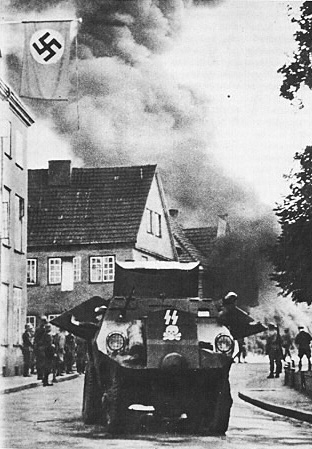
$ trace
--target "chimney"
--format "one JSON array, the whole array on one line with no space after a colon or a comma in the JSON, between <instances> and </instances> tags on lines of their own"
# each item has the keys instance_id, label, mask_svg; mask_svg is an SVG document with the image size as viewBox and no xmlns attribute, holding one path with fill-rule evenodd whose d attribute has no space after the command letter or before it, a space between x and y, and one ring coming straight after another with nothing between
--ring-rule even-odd
<instances>
[{"instance_id":1,"label":"chimney","mask_svg":"<svg viewBox=\"0 0 312 449\"><path fill-rule=\"evenodd\" d=\"M51 186L64 186L70 184L71 172L71 160L53 160L49 162L48 177L48 184Z\"/></svg>"},{"instance_id":2,"label":"chimney","mask_svg":"<svg viewBox=\"0 0 312 449\"><path fill-rule=\"evenodd\" d=\"M224 214L222 215L218 215L218 219L217 234L217 238L223 237L226 235L228 226L227 221L228 214Z\"/></svg>"},{"instance_id":3,"label":"chimney","mask_svg":"<svg viewBox=\"0 0 312 449\"><path fill-rule=\"evenodd\" d=\"M177 218L179 214L179 210L177 209L172 209L174 208L170 209L169 210L169 214L171 218L175 219Z\"/></svg>"}]
</instances>

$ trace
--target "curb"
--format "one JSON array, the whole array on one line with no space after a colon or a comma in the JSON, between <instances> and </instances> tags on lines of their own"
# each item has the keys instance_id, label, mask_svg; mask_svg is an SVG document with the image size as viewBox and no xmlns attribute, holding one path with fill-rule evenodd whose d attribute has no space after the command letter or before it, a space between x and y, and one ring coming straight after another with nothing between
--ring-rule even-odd
<instances>
[{"instance_id":1,"label":"curb","mask_svg":"<svg viewBox=\"0 0 312 449\"><path fill-rule=\"evenodd\" d=\"M13 387L9 387L2 390L0 390L0 395L3 394L8 394L21 391L24 390L34 388L41 386L42 386L42 381L40 380L34 382L17 386ZM68 375L65 377L58 377L55 383L58 383L77 378L79 376L78 372L73 374Z\"/></svg>"},{"instance_id":2,"label":"curb","mask_svg":"<svg viewBox=\"0 0 312 449\"><path fill-rule=\"evenodd\" d=\"M258 399L253 398L243 393L239 392L238 397L246 402L268 411L284 416L307 422L312 423L312 413L307 412L299 410L278 405L267 402L262 401Z\"/></svg>"}]
</instances>

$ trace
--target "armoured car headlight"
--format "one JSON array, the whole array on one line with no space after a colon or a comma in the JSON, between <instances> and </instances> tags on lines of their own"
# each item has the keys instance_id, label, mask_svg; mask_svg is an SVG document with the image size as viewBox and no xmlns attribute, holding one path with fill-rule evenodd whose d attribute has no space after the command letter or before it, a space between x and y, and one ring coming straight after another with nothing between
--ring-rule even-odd
<instances>
[{"instance_id":1,"label":"armoured car headlight","mask_svg":"<svg viewBox=\"0 0 312 449\"><path fill-rule=\"evenodd\" d=\"M118 332L111 332L107 337L106 342L109 349L114 352L122 350L125 346L126 340L124 335Z\"/></svg>"},{"instance_id":2,"label":"armoured car headlight","mask_svg":"<svg viewBox=\"0 0 312 449\"><path fill-rule=\"evenodd\" d=\"M215 342L216 350L223 353L228 353L233 352L234 348L234 343L232 339L229 335L224 334L220 334L216 337Z\"/></svg>"}]
</instances>

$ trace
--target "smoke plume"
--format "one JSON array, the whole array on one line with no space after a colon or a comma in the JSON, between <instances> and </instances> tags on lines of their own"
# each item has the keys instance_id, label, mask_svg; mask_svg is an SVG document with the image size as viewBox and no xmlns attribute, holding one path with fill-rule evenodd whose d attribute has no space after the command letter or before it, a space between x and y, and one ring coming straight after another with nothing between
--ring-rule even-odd
<instances>
[{"instance_id":1,"label":"smoke plume","mask_svg":"<svg viewBox=\"0 0 312 449\"><path fill-rule=\"evenodd\" d=\"M66 156L88 167L131 164L158 163L169 205L183 210L181 217L185 225L194 226L215 224L217 215L227 213L240 241L245 249L250 245L256 258L263 260L262 248L274 235L274 218L272 212L260 202L252 189L229 178L215 160L212 149L213 141L213 127L209 109L209 99L188 86L175 83L158 64L156 56L174 45L175 38L183 28L183 17L191 7L211 7L217 5L217 1L165 0L72 0L68 1L52 0L11 0L10 5L15 17L60 18L72 14L83 19L78 31L78 60L79 88L77 93L77 75L74 45L72 53L71 80L71 99L66 105L62 102L48 106L35 100L26 100L29 106L42 121L50 127L67 150ZM19 91L19 76L21 69L21 50L16 44L7 57L9 78L15 89ZM47 161L56 157L48 151L45 155Z\"/></svg>"}]
</instances>

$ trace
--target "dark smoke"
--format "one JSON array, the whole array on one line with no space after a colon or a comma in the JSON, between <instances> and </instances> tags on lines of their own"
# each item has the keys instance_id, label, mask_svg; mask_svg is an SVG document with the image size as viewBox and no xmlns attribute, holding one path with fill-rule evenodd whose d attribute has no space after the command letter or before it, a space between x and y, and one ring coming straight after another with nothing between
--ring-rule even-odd
<instances>
[{"instance_id":1,"label":"dark smoke","mask_svg":"<svg viewBox=\"0 0 312 449\"><path fill-rule=\"evenodd\" d=\"M175 84L155 61L155 56L174 45L174 39L181 31L183 16L194 3L189 0L78 0L67 1L11 0L11 7L21 15L25 13L39 17L50 17L56 11L72 9L83 21L78 33L79 77L79 104L77 109L75 59L72 59L72 78L71 100L67 105L63 103L47 107L38 101L27 101L38 116L48 118L57 132L86 166L158 163L169 204L182 210L181 217L186 225L193 226L215 224L217 215L228 213L236 235L235 248L244 247L244 255L251 247L253 256L261 266L265 244L274 238L274 219L271 211L261 204L253 190L229 178L215 161L211 147L213 143L213 127L209 120L209 100L195 92L187 86ZM7 59L12 80L16 82L21 62L21 54L11 54ZM199 5L214 6L218 1L195 1ZM232 263L240 262L235 257ZM53 158L48 153L47 160Z\"/></svg>"}]
</instances>

